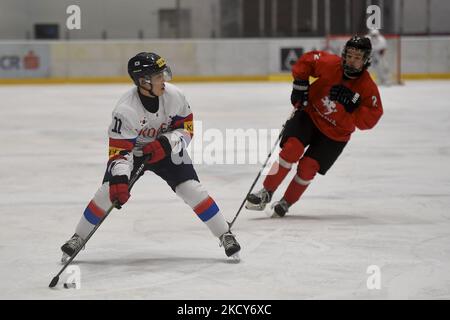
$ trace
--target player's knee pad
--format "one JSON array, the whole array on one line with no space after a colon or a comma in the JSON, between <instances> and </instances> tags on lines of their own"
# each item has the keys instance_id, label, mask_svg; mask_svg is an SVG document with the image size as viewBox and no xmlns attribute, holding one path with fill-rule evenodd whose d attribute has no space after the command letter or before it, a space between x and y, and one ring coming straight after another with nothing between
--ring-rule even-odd
<instances>
[{"instance_id":1,"label":"player's knee pad","mask_svg":"<svg viewBox=\"0 0 450 320\"><path fill-rule=\"evenodd\" d=\"M317 172L319 171L320 167L319 163L314 159L309 157L303 157L299 162L297 169L297 176L299 179L295 180L301 184L306 185L310 183L313 179Z\"/></svg>"},{"instance_id":2,"label":"player's knee pad","mask_svg":"<svg viewBox=\"0 0 450 320\"><path fill-rule=\"evenodd\" d=\"M175 189L176 194L187 204L192 208L194 208L198 205L203 201L209 197L208 193L204 188L201 183L195 180L188 180L178 185Z\"/></svg>"},{"instance_id":3,"label":"player's knee pad","mask_svg":"<svg viewBox=\"0 0 450 320\"><path fill-rule=\"evenodd\" d=\"M281 159L282 159L289 163L296 163L300 158L303 154L304 150L304 146L300 140L294 137L289 137L283 145L282 149L279 155Z\"/></svg>"}]
</instances>

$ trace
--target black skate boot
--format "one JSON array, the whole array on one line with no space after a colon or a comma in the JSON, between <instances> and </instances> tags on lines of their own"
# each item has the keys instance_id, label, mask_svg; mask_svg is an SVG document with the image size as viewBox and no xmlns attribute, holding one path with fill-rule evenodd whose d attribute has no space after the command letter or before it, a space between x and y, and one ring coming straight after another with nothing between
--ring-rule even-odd
<instances>
[{"instance_id":1,"label":"black skate boot","mask_svg":"<svg viewBox=\"0 0 450 320\"><path fill-rule=\"evenodd\" d=\"M80 236L75 233L65 244L61 246L61 249L63 253L61 260L62 263L65 263L69 257L70 258L80 247L82 247L84 243L84 241Z\"/></svg>"},{"instance_id":2,"label":"black skate boot","mask_svg":"<svg viewBox=\"0 0 450 320\"><path fill-rule=\"evenodd\" d=\"M236 236L230 232L232 231L229 231L225 233L219 238L220 242L220 246L223 246L225 250L225 254L233 259L238 261L240 260L239 256L239 252L241 248L235 237Z\"/></svg>"},{"instance_id":3,"label":"black skate boot","mask_svg":"<svg viewBox=\"0 0 450 320\"><path fill-rule=\"evenodd\" d=\"M252 193L248 195L247 200L245 207L249 210L253 210L260 211L264 210L267 204L270 203L273 193L274 192L268 191L264 188L261 189L261 190L255 193Z\"/></svg>"},{"instance_id":4,"label":"black skate boot","mask_svg":"<svg viewBox=\"0 0 450 320\"><path fill-rule=\"evenodd\" d=\"M281 199L281 200L274 203L273 204L271 208L272 210L272 218L278 217L281 218L285 216L290 206L284 198Z\"/></svg>"}]
</instances>

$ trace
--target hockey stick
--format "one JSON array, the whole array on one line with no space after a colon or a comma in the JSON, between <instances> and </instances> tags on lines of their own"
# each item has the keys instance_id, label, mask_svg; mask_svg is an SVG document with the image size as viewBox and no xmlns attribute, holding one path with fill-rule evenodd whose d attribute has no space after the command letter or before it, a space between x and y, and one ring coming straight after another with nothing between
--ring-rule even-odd
<instances>
[{"instance_id":1,"label":"hockey stick","mask_svg":"<svg viewBox=\"0 0 450 320\"><path fill-rule=\"evenodd\" d=\"M62 273L73 260L92 236L107 217L111 211L115 208L118 203L115 200L110 207L106 210L105 214L99 222L90 233L89 233L84 242L75 252L65 264L59 272L51 281L49 285L50 289L51 288L55 287L59 280L59 277ZM129 192L135 183L139 178L144 169L146 162L150 159L151 155L147 155L149 156L144 157L143 161L129 182Z\"/></svg>"},{"instance_id":2,"label":"hockey stick","mask_svg":"<svg viewBox=\"0 0 450 320\"><path fill-rule=\"evenodd\" d=\"M252 191L253 189L260 177L269 160L277 146L283 135L287 121L292 118L296 110L294 110L288 120L284 123L281 131L276 141L266 159L263 165L255 179L252 184L249 190L241 204L235 216L229 225L229 226L230 231L232 227L240 213L247 199L247 198Z\"/></svg>"}]
</instances>

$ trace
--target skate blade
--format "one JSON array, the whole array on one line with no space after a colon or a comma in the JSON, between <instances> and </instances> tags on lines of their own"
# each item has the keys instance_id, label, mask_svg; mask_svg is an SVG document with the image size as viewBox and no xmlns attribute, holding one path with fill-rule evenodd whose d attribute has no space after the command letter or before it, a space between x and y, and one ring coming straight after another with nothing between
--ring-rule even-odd
<instances>
[{"instance_id":1,"label":"skate blade","mask_svg":"<svg viewBox=\"0 0 450 320\"><path fill-rule=\"evenodd\" d=\"M249 210L256 211L263 211L265 209L266 205L264 204L255 204L251 203L248 201L246 201L245 208Z\"/></svg>"},{"instance_id":2,"label":"skate blade","mask_svg":"<svg viewBox=\"0 0 450 320\"><path fill-rule=\"evenodd\" d=\"M277 214L273 208L269 207L264 210L265 214L270 218L283 218Z\"/></svg>"},{"instance_id":3,"label":"skate blade","mask_svg":"<svg viewBox=\"0 0 450 320\"><path fill-rule=\"evenodd\" d=\"M240 261L240 257L239 252L236 253L228 257L227 258L227 262L230 263L239 263Z\"/></svg>"}]
</instances>

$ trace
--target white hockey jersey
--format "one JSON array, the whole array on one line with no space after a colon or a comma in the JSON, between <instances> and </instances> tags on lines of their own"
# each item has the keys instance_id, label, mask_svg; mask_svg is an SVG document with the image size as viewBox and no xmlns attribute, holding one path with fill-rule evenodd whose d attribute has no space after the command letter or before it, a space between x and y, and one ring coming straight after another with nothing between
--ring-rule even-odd
<instances>
[{"instance_id":1,"label":"white hockey jersey","mask_svg":"<svg viewBox=\"0 0 450 320\"><path fill-rule=\"evenodd\" d=\"M112 113L112 121L108 129L109 139L109 164L108 168L112 175L127 175L129 178L133 167L133 155L138 156L142 156L142 147L148 143L157 139L163 135L167 138L171 146L173 153L178 153L183 149L187 147L191 140L193 133L193 115L189 105L183 93L174 85L169 83L165 83L165 90L162 96L159 97L159 108L157 112L153 113L146 110L141 101L136 87L128 91L121 97Z\"/></svg>"}]
</instances>

